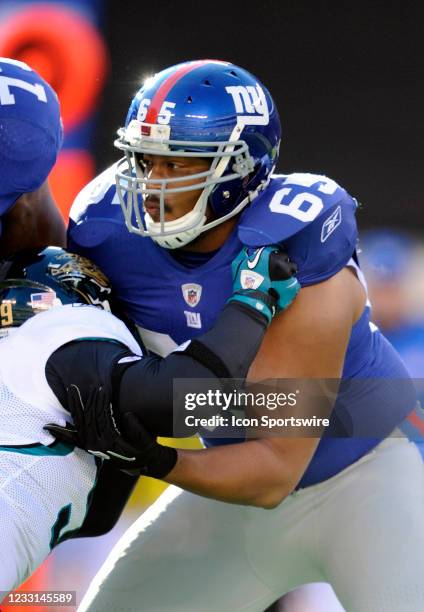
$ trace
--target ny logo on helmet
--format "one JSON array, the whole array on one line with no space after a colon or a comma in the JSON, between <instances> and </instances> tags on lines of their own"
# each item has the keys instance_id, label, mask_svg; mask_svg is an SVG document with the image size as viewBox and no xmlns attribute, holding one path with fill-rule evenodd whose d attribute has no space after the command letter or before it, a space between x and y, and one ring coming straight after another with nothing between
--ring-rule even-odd
<instances>
[{"instance_id":1,"label":"ny logo on helmet","mask_svg":"<svg viewBox=\"0 0 424 612\"><path fill-rule=\"evenodd\" d=\"M267 125L269 122L269 111L265 95L262 89L259 85L253 86L226 86L226 91L232 96L235 107L236 113L242 115L241 119L243 124L260 125Z\"/></svg>"}]
</instances>

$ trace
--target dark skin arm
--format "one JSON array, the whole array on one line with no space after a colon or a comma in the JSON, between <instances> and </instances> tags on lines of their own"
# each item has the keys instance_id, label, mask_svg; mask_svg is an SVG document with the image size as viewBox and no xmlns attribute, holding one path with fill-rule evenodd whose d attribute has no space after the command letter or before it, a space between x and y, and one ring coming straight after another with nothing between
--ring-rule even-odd
<instances>
[{"instance_id":1,"label":"dark skin arm","mask_svg":"<svg viewBox=\"0 0 424 612\"><path fill-rule=\"evenodd\" d=\"M250 378L256 380L268 378L340 378L352 326L363 311L365 295L359 282L350 270L344 269L336 275L323 283L302 289L291 306L275 319L268 330L257 357L250 370ZM270 508L275 507L293 491L306 469L319 443L319 438L299 438L274 437L252 440L239 444L212 448L200 451L178 450L178 462L165 480L195 493L228 502Z\"/></svg>"},{"instance_id":2,"label":"dark skin arm","mask_svg":"<svg viewBox=\"0 0 424 612\"><path fill-rule=\"evenodd\" d=\"M22 249L39 247L47 245L66 247L66 226L61 214L55 203L46 180L38 190L24 194L17 200L13 206L2 218L2 233L0 237L0 256L5 256Z\"/></svg>"}]
</instances>

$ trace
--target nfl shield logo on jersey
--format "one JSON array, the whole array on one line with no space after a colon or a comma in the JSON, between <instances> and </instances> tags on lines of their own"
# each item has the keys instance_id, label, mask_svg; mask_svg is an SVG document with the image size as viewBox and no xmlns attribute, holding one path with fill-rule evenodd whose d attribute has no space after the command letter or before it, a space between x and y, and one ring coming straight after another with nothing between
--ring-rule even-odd
<instances>
[{"instance_id":1,"label":"nfl shield logo on jersey","mask_svg":"<svg viewBox=\"0 0 424 612\"><path fill-rule=\"evenodd\" d=\"M201 298L202 291L202 287L198 284L192 283L188 283L181 286L183 296L185 301L189 306L194 308L199 302Z\"/></svg>"}]
</instances>

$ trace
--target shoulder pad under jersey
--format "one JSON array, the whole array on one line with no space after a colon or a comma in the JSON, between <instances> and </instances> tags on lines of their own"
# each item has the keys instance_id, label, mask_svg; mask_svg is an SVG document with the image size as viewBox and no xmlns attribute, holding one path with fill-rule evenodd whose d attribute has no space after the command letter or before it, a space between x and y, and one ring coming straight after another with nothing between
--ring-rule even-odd
<instances>
[{"instance_id":1,"label":"shoulder pad under jersey","mask_svg":"<svg viewBox=\"0 0 424 612\"><path fill-rule=\"evenodd\" d=\"M72 222L77 224L88 218L103 216L110 216L110 210L108 205L115 204L120 212L119 200L116 191L115 175L116 171L116 164L113 164L92 180L78 193L71 207L69 215Z\"/></svg>"},{"instance_id":2,"label":"shoulder pad under jersey","mask_svg":"<svg viewBox=\"0 0 424 612\"><path fill-rule=\"evenodd\" d=\"M252 203L243 215L239 225L239 237L241 242L249 246L262 246L281 242L293 236L312 223L340 205L352 215L356 211L357 201L333 180L325 176L306 173L294 173L289 175L276 175L272 177L268 186ZM336 229L338 222L336 214L334 219L330 221L323 229L323 239L326 232L330 233Z\"/></svg>"},{"instance_id":3,"label":"shoulder pad under jersey","mask_svg":"<svg viewBox=\"0 0 424 612\"><path fill-rule=\"evenodd\" d=\"M119 226L126 226L116 190L115 178L116 164L113 164L90 182L79 192L70 210L68 233L68 246L76 246L93 247L103 242L117 232Z\"/></svg>"}]
</instances>

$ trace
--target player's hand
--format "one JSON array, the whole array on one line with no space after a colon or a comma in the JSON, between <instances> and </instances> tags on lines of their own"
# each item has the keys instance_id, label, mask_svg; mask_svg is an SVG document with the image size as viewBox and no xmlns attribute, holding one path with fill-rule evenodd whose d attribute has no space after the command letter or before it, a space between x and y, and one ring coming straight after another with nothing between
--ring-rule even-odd
<instances>
[{"instance_id":1,"label":"player's hand","mask_svg":"<svg viewBox=\"0 0 424 612\"><path fill-rule=\"evenodd\" d=\"M296 266L278 246L268 246L259 248L252 248L244 247L232 264L233 278L233 295L229 301L237 301L249 306L262 313L269 324L274 315L289 306L296 296L300 288L298 281L294 276L297 270Z\"/></svg>"},{"instance_id":2,"label":"player's hand","mask_svg":"<svg viewBox=\"0 0 424 612\"><path fill-rule=\"evenodd\" d=\"M104 459L109 459L109 454L114 454L122 460L130 464L135 461L134 449L123 441L115 420L110 399L110 393L103 387L93 387L89 390L88 397L84 400L77 385L70 385L67 390L67 406L73 418L74 425L68 424L64 427L51 423L44 428L60 440L77 446Z\"/></svg>"},{"instance_id":3,"label":"player's hand","mask_svg":"<svg viewBox=\"0 0 424 612\"><path fill-rule=\"evenodd\" d=\"M83 400L79 389L76 385L72 385L67 389L68 399L68 407L74 420L74 425L68 424L64 427L51 423L44 428L60 440L77 446L98 457L110 461L119 469L129 470L159 478L164 476L174 467L177 457L176 449L169 449L158 444L147 432L142 426L135 415L128 413L124 415L124 421L131 440L136 442L136 446L124 439L116 423L109 393L105 388L94 387L90 389L87 399Z\"/></svg>"},{"instance_id":4,"label":"player's hand","mask_svg":"<svg viewBox=\"0 0 424 612\"><path fill-rule=\"evenodd\" d=\"M161 445L157 441L144 427L139 418L133 412L128 412L123 415L121 419L125 435L125 439L136 449L136 467L140 474L160 479L165 477L174 467L178 458L177 449Z\"/></svg>"}]
</instances>

